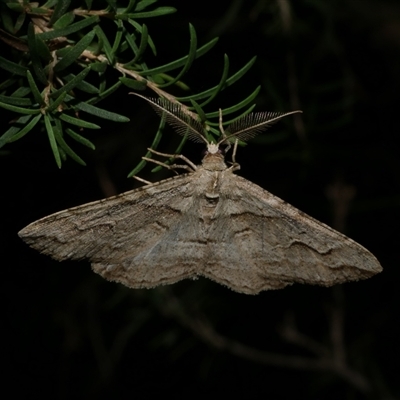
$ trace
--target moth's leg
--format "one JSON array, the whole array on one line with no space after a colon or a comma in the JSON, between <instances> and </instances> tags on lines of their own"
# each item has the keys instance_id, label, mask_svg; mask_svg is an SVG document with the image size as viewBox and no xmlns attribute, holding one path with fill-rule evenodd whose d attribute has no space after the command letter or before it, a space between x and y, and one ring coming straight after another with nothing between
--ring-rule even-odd
<instances>
[{"instance_id":1,"label":"moth's leg","mask_svg":"<svg viewBox=\"0 0 400 400\"><path fill-rule=\"evenodd\" d=\"M235 141L232 156L232 164L229 168L229 170L235 171L240 170L240 166L236 161L236 155L238 143L238 139L236 137ZM224 130L222 122L222 111L223 110L219 109L219 128L224 139L227 138L227 137ZM225 154L229 151L231 147L231 143L227 140L227 146L225 149Z\"/></svg>"},{"instance_id":2,"label":"moth's leg","mask_svg":"<svg viewBox=\"0 0 400 400\"><path fill-rule=\"evenodd\" d=\"M222 115L222 111L223 110L219 109L219 127L223 140L220 142L223 142L227 137L224 130L222 122L223 120ZM230 142L226 142L227 146L225 149L225 154L229 151L231 147L231 143Z\"/></svg>"},{"instance_id":3,"label":"moth's leg","mask_svg":"<svg viewBox=\"0 0 400 400\"><path fill-rule=\"evenodd\" d=\"M179 168L188 169L192 172L196 170L197 170L197 166L193 163L186 157L180 154L170 154L162 153L150 148L148 148L149 151L157 155L159 155L167 158L180 159L184 161L189 165L187 166L178 165L174 164L175 167ZM157 164L165 166L167 168L172 169L172 165L168 166L167 164L164 165L164 163L156 162L152 159L151 159L147 161L151 161L157 163Z\"/></svg>"},{"instance_id":4,"label":"moth's leg","mask_svg":"<svg viewBox=\"0 0 400 400\"><path fill-rule=\"evenodd\" d=\"M241 169L240 164L237 163L235 162L227 169L230 170L233 172Z\"/></svg>"},{"instance_id":5,"label":"moth's leg","mask_svg":"<svg viewBox=\"0 0 400 400\"><path fill-rule=\"evenodd\" d=\"M235 140L233 151L232 154L232 162L228 162L231 164L232 164L229 168L232 172L235 171L240 170L240 163L239 165L236 161L236 154L238 143L238 139Z\"/></svg>"},{"instance_id":6,"label":"moth's leg","mask_svg":"<svg viewBox=\"0 0 400 400\"><path fill-rule=\"evenodd\" d=\"M136 176L132 176L132 178L133 178L148 185L152 185L153 183L151 182Z\"/></svg>"},{"instance_id":7,"label":"moth's leg","mask_svg":"<svg viewBox=\"0 0 400 400\"><path fill-rule=\"evenodd\" d=\"M238 140L236 137L235 141L232 154L232 163L235 164L236 164L236 155L238 144Z\"/></svg>"},{"instance_id":8,"label":"moth's leg","mask_svg":"<svg viewBox=\"0 0 400 400\"><path fill-rule=\"evenodd\" d=\"M219 109L219 127L221 134L223 138L226 138L226 136L223 126L222 122L223 120L222 113L222 109Z\"/></svg>"},{"instance_id":9,"label":"moth's leg","mask_svg":"<svg viewBox=\"0 0 400 400\"><path fill-rule=\"evenodd\" d=\"M190 166L186 165L175 164L169 165L167 164L151 158L146 157L142 157L143 160L154 163L163 167L167 169L172 170L176 173L175 169L181 168L179 169L184 169L190 172L194 172L194 171Z\"/></svg>"}]
</instances>

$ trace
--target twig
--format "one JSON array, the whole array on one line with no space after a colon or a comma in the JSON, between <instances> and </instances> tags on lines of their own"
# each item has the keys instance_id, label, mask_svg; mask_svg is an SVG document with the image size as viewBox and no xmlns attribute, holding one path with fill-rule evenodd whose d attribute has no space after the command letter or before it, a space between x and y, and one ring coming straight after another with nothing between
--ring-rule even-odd
<instances>
[{"instance_id":1,"label":"twig","mask_svg":"<svg viewBox=\"0 0 400 400\"><path fill-rule=\"evenodd\" d=\"M207 344L217 349L251 361L271 366L289 368L299 370L306 370L330 372L334 373L347 382L356 389L365 394L371 390L369 383L361 374L342 363L339 364L336 359L330 356L322 355L316 358L297 356L289 356L260 350L224 336L215 331L210 322L203 317L186 312L178 299L174 296L169 288L160 288L160 291L163 295L163 301L157 302L158 308L163 315L175 319L183 326L191 331L194 335Z\"/></svg>"},{"instance_id":2,"label":"twig","mask_svg":"<svg viewBox=\"0 0 400 400\"><path fill-rule=\"evenodd\" d=\"M298 87L298 82L295 63L295 58L293 50L288 49L286 55L288 75L288 85L290 102L292 109L301 109ZM288 0L277 0L277 4L280 12L284 34L289 37L292 33L292 21L293 23L291 8L290 4ZM307 140L306 135L305 128L302 116L299 113L294 116L294 122L295 130L300 140L304 142Z\"/></svg>"},{"instance_id":3,"label":"twig","mask_svg":"<svg viewBox=\"0 0 400 400\"><path fill-rule=\"evenodd\" d=\"M298 331L293 314L291 313L286 316L283 324L278 330L281 335L283 339L292 344L294 344L307 350L312 353L321 358L325 358L329 357L330 353L329 349L324 346L313 339L305 335Z\"/></svg>"}]
</instances>

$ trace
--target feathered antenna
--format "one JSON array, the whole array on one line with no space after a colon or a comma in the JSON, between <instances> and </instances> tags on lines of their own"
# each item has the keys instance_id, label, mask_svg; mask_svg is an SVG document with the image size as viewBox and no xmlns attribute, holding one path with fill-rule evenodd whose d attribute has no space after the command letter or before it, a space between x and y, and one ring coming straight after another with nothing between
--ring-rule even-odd
<instances>
[{"instance_id":1,"label":"feathered antenna","mask_svg":"<svg viewBox=\"0 0 400 400\"><path fill-rule=\"evenodd\" d=\"M297 113L303 113L299 110L284 113L282 112L262 112L252 113L242 117L230 124L225 132L225 138L220 142L224 142L228 141L233 142L237 140L246 141L254 137L265 130L278 121L287 116Z\"/></svg>"},{"instance_id":2,"label":"feathered antenna","mask_svg":"<svg viewBox=\"0 0 400 400\"><path fill-rule=\"evenodd\" d=\"M158 115L162 117L164 116L166 120L175 130L179 134L195 142L205 142L208 146L209 142L202 132L203 128L202 124L184 111L182 107L178 104L173 103L168 100L162 98L152 99L132 92L131 94L138 96L149 102Z\"/></svg>"},{"instance_id":3,"label":"feathered antenna","mask_svg":"<svg viewBox=\"0 0 400 400\"><path fill-rule=\"evenodd\" d=\"M289 115L297 113L302 113L302 111L298 110L285 113L281 112L262 112L252 113L242 117L235 121L224 131L222 124L222 112L220 109L220 129L222 138L214 147L226 142L229 146L230 143L235 143L235 149L239 140L246 141L252 138L283 118ZM146 97L132 92L133 94L146 100L160 116L164 116L169 124L173 126L178 134L185 136L189 139L196 142L205 142L209 147L212 143L209 142L203 133L203 127L200 121L197 120L184 111L181 106L170 101L162 98L155 99Z\"/></svg>"}]
</instances>

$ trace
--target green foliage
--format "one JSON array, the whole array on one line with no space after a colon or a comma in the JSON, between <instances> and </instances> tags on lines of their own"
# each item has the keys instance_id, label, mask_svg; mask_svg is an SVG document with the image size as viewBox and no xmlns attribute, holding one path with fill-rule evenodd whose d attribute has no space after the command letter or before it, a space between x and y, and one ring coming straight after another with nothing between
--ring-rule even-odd
<instances>
[{"instance_id":1,"label":"green foliage","mask_svg":"<svg viewBox=\"0 0 400 400\"><path fill-rule=\"evenodd\" d=\"M9 48L8 56L0 57L0 69L3 73L3 79L0 83L0 106L10 112L9 128L0 136L0 148L6 144L20 139L35 129L46 132L57 166L61 167L67 156L81 164L85 164L68 142L78 142L94 150L94 144L85 137L87 129L98 129L102 126L87 120L87 115L115 122L128 122L129 118L94 105L116 91L123 85L134 90L150 89L157 95L182 104L186 108L197 113L202 121L214 134L218 135L218 121L208 121L218 117L218 111L205 113L202 108L213 101L219 93L242 77L254 65L254 57L238 71L230 76L228 55L224 55L224 66L219 83L215 86L198 93L176 97L167 92L174 87L183 92L188 91L190 87L182 81L196 59L206 54L217 43L216 38L199 47L195 28L189 23L189 47L186 55L168 63L150 68L145 61L146 54L157 55L156 45L142 20L163 16L176 12L172 7L156 7L157 0L142 0L93 2L86 0L76 9L70 0L33 3L22 1L8 1L1 2L0 38ZM260 89L256 88L246 99L223 110L224 115L235 113L246 114L252 110L252 102ZM160 140L165 123L162 119L151 147L156 148ZM136 173L146 164L142 161L131 171L130 176ZM185 142L183 138L176 151L180 151ZM102 9L93 9L101 4Z\"/></svg>"}]
</instances>

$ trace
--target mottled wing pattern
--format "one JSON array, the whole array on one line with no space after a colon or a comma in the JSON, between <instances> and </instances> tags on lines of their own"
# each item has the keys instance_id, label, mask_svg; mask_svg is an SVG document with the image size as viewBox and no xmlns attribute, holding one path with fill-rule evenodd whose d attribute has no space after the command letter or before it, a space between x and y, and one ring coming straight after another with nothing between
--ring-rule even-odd
<instances>
[{"instance_id":1,"label":"mottled wing pattern","mask_svg":"<svg viewBox=\"0 0 400 400\"><path fill-rule=\"evenodd\" d=\"M159 284L171 283L196 275L194 268L198 259L190 259L191 254L186 252L186 247L190 247L190 243L197 241L196 225L190 219L195 218L191 213L193 198L193 188L196 183L192 181L190 174L172 178L106 199L65 210L41 219L29 225L19 232L19 236L33 248L60 261L68 259L89 259L95 272L108 279L120 282L130 287L153 287ZM182 262L176 257L183 254Z\"/></svg>"},{"instance_id":2,"label":"mottled wing pattern","mask_svg":"<svg viewBox=\"0 0 400 400\"><path fill-rule=\"evenodd\" d=\"M352 240L310 217L254 184L233 174L230 170L215 173L199 168L196 172L166 180L111 198L87 204L54 214L33 223L18 233L31 247L58 260L88 258L94 271L106 278L133 288L152 287L202 275L239 292L255 294L263 290L282 288L295 282L328 286L346 281L367 278L381 271L381 267L373 255Z\"/></svg>"},{"instance_id":3,"label":"mottled wing pattern","mask_svg":"<svg viewBox=\"0 0 400 400\"><path fill-rule=\"evenodd\" d=\"M231 178L223 180L220 189L221 198L215 212L217 222L210 229L209 236L212 245L216 248L213 252L213 261L207 264L202 274L216 281L224 284L240 292L255 294L262 290L278 289L296 282L328 286L348 281L368 278L382 270L378 261L369 251L339 232L303 213L299 210L247 180L232 174Z\"/></svg>"}]
</instances>

